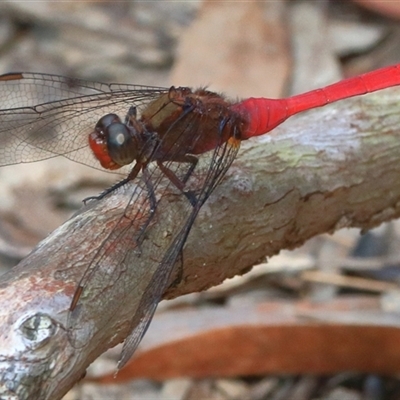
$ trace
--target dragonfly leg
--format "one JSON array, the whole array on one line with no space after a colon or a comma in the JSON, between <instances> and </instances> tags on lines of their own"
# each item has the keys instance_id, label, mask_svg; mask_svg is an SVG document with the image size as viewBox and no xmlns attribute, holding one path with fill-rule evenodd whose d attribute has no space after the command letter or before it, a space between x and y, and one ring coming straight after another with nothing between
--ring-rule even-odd
<instances>
[{"instance_id":1,"label":"dragonfly leg","mask_svg":"<svg viewBox=\"0 0 400 400\"><path fill-rule=\"evenodd\" d=\"M137 108L135 106L131 106L129 109L127 114L125 118L125 124L128 124L133 122L131 121L135 121L137 116Z\"/></svg>"},{"instance_id":2,"label":"dragonfly leg","mask_svg":"<svg viewBox=\"0 0 400 400\"><path fill-rule=\"evenodd\" d=\"M102 199L109 194L121 187L135 178L142 167L142 164L138 163L136 163L134 167L128 176L110 187L105 190L98 195L96 196L91 196L84 199L83 200L84 205L86 205L88 201L94 200L98 200L97 201Z\"/></svg>"},{"instance_id":3,"label":"dragonfly leg","mask_svg":"<svg viewBox=\"0 0 400 400\"><path fill-rule=\"evenodd\" d=\"M174 159L174 161L179 162L186 162L191 164L183 179L179 179L173 171L162 163L161 161L157 161L157 164L160 169L176 187L179 190L184 194L193 207L197 202L197 198L194 192L189 190L185 191L184 188L186 183L192 174L198 162L198 158L192 155L188 154L182 157L178 160L179 159Z\"/></svg>"},{"instance_id":4,"label":"dragonfly leg","mask_svg":"<svg viewBox=\"0 0 400 400\"><path fill-rule=\"evenodd\" d=\"M185 185L189 179L198 163L198 159L197 157L193 155L188 154L184 156L184 162L189 162L190 164L190 166L182 181Z\"/></svg>"},{"instance_id":5,"label":"dragonfly leg","mask_svg":"<svg viewBox=\"0 0 400 400\"><path fill-rule=\"evenodd\" d=\"M102 199L107 195L117 189L123 186L131 180L129 177L127 177L108 188L96 196L90 196L83 199L83 202L85 206L89 201L96 200L98 200L97 201Z\"/></svg>"}]
</instances>

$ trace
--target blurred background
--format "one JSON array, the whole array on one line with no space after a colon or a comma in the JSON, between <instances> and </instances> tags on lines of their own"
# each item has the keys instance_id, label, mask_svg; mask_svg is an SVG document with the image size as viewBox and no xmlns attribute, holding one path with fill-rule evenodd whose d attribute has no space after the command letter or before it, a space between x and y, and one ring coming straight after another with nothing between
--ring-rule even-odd
<instances>
[{"instance_id":1,"label":"blurred background","mask_svg":"<svg viewBox=\"0 0 400 400\"><path fill-rule=\"evenodd\" d=\"M211 290L162 303L143 343L142 352L149 354L141 370L131 362L114 381L112 377L120 349L113 349L92 365L85 380L80 382L64 399L211 399L219 400L248 399L400 399L400 367L399 332L380 328L390 325L399 326L400 298L398 284L400 277L399 224L396 220L363 235L356 229L348 229L313 239L297 251L287 252L262 263L245 276L232 279ZM23 71L52 73L93 80L163 86L207 86L214 91L220 91L234 99L244 97L280 97L302 92L400 61L400 3L395 1L284 0L280 1L92 1L9 1L0 3L0 73ZM36 244L80 207L82 199L100 191L115 181L112 175L63 160L51 160L35 164L11 166L0 169L0 268L5 271L26 255ZM158 362L157 350L163 346L169 346L174 367L169 364L163 374L152 373L151 365ZM253 325L239 307L244 304L255 310L268 310L263 324ZM381 369L365 364L372 354L381 357L377 343L390 350L393 358L381 360ZM310 330L303 318L315 321L331 321L323 333ZM273 336L281 346L274 358L262 357ZM183 366L187 357L197 360L198 369L188 375ZM338 345L340 357L332 357L327 349ZM247 338L258 337L246 353ZM319 341L319 354L310 354L316 351L311 341ZM365 323L364 316L374 316L374 324ZM203 354L209 355L207 368L202 364ZM310 367L306 357L320 360ZM177 335L176 322L184 320ZM224 322L217 330L213 321ZM183 341L189 351L180 351ZM288 345L298 351L285 352ZM358 323L363 325L357 330L351 328Z\"/></svg>"}]
</instances>

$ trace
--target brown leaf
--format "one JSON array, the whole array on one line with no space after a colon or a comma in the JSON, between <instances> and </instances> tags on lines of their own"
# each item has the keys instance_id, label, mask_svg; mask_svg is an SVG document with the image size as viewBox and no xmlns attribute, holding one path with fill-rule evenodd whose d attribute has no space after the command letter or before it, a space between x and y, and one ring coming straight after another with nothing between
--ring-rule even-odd
<instances>
[{"instance_id":1,"label":"brown leaf","mask_svg":"<svg viewBox=\"0 0 400 400\"><path fill-rule=\"evenodd\" d=\"M393 374L399 371L400 353L397 344L400 338L397 319L380 312L378 300L366 297L340 299L326 304L273 302L247 307L240 306L225 308L200 309L165 313L155 317L152 326L143 342L141 349L127 366L121 370L115 380L113 374L97 379L103 383L121 381L142 377L160 380L182 376L197 378L216 376L228 377L284 373L289 374L322 374L348 370Z\"/></svg>"}]
</instances>

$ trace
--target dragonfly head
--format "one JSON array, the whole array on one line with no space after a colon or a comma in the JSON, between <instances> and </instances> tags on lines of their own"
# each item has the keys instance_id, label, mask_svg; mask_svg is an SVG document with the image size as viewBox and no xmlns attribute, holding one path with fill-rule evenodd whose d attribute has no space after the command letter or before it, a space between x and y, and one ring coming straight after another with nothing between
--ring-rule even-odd
<instances>
[{"instance_id":1,"label":"dragonfly head","mask_svg":"<svg viewBox=\"0 0 400 400\"><path fill-rule=\"evenodd\" d=\"M137 159L140 151L140 145L138 142L138 135L134 128L123 123L119 117L115 114L107 114L100 119L97 123L94 131L90 134L89 141L90 146L95 156L100 162L103 167L107 169L117 169L132 162Z\"/></svg>"}]
</instances>

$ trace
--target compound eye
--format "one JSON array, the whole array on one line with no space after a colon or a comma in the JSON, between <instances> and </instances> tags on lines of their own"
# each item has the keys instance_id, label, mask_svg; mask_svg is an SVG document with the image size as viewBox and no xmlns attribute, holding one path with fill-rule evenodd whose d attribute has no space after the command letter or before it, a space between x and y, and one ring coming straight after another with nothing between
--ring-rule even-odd
<instances>
[{"instance_id":1,"label":"compound eye","mask_svg":"<svg viewBox=\"0 0 400 400\"><path fill-rule=\"evenodd\" d=\"M115 114L108 114L104 116L96 123L95 130L100 133L105 134L106 131L109 126L114 123L121 123L121 119Z\"/></svg>"},{"instance_id":2,"label":"compound eye","mask_svg":"<svg viewBox=\"0 0 400 400\"><path fill-rule=\"evenodd\" d=\"M132 139L132 135L127 126L119 122L113 122L107 126L105 131L107 142L107 146L108 152L112 160L116 163L121 166L129 164L133 162L137 156L138 150L135 145L135 143Z\"/></svg>"}]
</instances>

